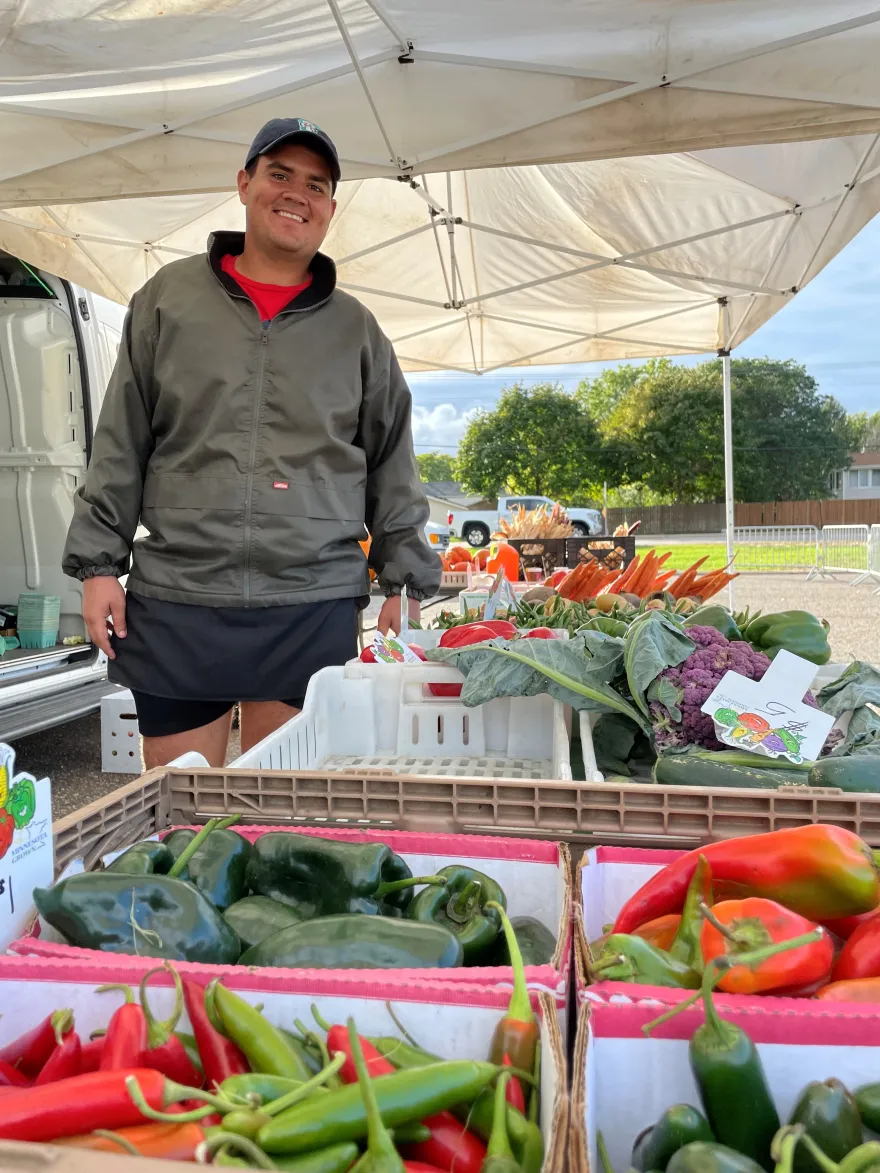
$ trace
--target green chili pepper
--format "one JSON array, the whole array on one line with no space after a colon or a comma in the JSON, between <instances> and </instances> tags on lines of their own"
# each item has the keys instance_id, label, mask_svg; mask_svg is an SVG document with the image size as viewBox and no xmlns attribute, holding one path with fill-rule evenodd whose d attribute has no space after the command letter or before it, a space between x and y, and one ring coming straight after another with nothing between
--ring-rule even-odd
<instances>
[{"instance_id":1,"label":"green chili pepper","mask_svg":"<svg viewBox=\"0 0 880 1173\"><path fill-rule=\"evenodd\" d=\"M880 1141L871 1141L863 1144L849 1153L839 1164L838 1173L875 1173L880 1166Z\"/></svg>"},{"instance_id":2,"label":"green chili pepper","mask_svg":"<svg viewBox=\"0 0 880 1173\"><path fill-rule=\"evenodd\" d=\"M247 894L246 872L252 849L252 844L237 832L218 824L202 842L185 864L180 875L194 884L221 912L242 899ZM196 832L190 829L182 829L171 833L164 841L175 856L175 862L196 838Z\"/></svg>"},{"instance_id":3,"label":"green chili pepper","mask_svg":"<svg viewBox=\"0 0 880 1173\"><path fill-rule=\"evenodd\" d=\"M693 1142L678 1150L672 1157L666 1168L666 1173L761 1173L762 1167L749 1157L723 1144L706 1142Z\"/></svg>"},{"instance_id":4,"label":"green chili pepper","mask_svg":"<svg viewBox=\"0 0 880 1173\"><path fill-rule=\"evenodd\" d=\"M838 1162L862 1144L862 1122L856 1100L842 1082L833 1078L822 1082L812 1081L802 1091L792 1111L789 1124L802 1125L805 1132L831 1161ZM820 1166L811 1155L808 1147L801 1143L794 1153L794 1173L819 1173Z\"/></svg>"},{"instance_id":5,"label":"green chili pepper","mask_svg":"<svg viewBox=\"0 0 880 1173\"><path fill-rule=\"evenodd\" d=\"M513 971L513 989L507 1011L496 1027L490 1046L490 1060L500 1065L508 1058L512 1066L531 1073L534 1069L540 1031L537 1019L532 1008L522 957L516 938L505 909L499 903L490 902L486 908L494 908L500 917L503 931L506 938Z\"/></svg>"},{"instance_id":6,"label":"green chili pepper","mask_svg":"<svg viewBox=\"0 0 880 1173\"><path fill-rule=\"evenodd\" d=\"M358 1085L367 1116L367 1144L366 1149L367 1167L371 1173L405 1173L405 1167L381 1115L373 1083L368 1071L354 1019L350 1017L347 1022L349 1044L357 1073Z\"/></svg>"},{"instance_id":7,"label":"green chili pepper","mask_svg":"<svg viewBox=\"0 0 880 1173\"><path fill-rule=\"evenodd\" d=\"M507 1120L509 1133L515 1154L523 1173L541 1173L544 1160L544 1145L542 1133L537 1123L527 1122L525 1136L521 1144L517 1144L510 1132L511 1112L508 1104Z\"/></svg>"},{"instance_id":8,"label":"green chili pepper","mask_svg":"<svg viewBox=\"0 0 880 1173\"><path fill-rule=\"evenodd\" d=\"M642 938L626 934L611 934L605 941L598 956L591 966L593 980L611 980L677 988L694 989L700 985L700 976L686 964L674 958Z\"/></svg>"},{"instance_id":9,"label":"green chili pepper","mask_svg":"<svg viewBox=\"0 0 880 1173\"><path fill-rule=\"evenodd\" d=\"M637 1171L665 1170L673 1154L686 1145L696 1142L713 1142L715 1138L709 1125L703 1114L689 1104L677 1104L664 1111L655 1124L639 1135L633 1146L632 1163Z\"/></svg>"},{"instance_id":10,"label":"green chili pepper","mask_svg":"<svg viewBox=\"0 0 880 1173\"><path fill-rule=\"evenodd\" d=\"M507 1130L506 1107L506 1093L509 1076L509 1072L503 1072L498 1079L495 1091L493 1123L492 1131L488 1142L486 1155L481 1166L480 1173L521 1173L521 1166L514 1156L510 1143Z\"/></svg>"},{"instance_id":11,"label":"green chili pepper","mask_svg":"<svg viewBox=\"0 0 880 1173\"><path fill-rule=\"evenodd\" d=\"M303 920L348 913L402 915L412 898L415 885L438 882L435 877L414 878L407 864L386 845L378 843L348 843L290 832L270 832L256 839L247 872L247 883L254 893L266 896L298 910Z\"/></svg>"},{"instance_id":12,"label":"green chili pepper","mask_svg":"<svg viewBox=\"0 0 880 1173\"><path fill-rule=\"evenodd\" d=\"M384 1076L374 1082L373 1086L382 1118L387 1127L394 1128L411 1121L418 1121L457 1105L474 1100L499 1071L495 1065L476 1061L452 1061ZM257 1138L261 1147L270 1154L306 1152L333 1142L363 1139L367 1134L367 1115L359 1085L351 1084L311 1102L302 1103L280 1114L262 1129Z\"/></svg>"},{"instance_id":13,"label":"green chili pepper","mask_svg":"<svg viewBox=\"0 0 880 1173\"><path fill-rule=\"evenodd\" d=\"M444 884L427 887L414 898L406 913L407 918L417 922L441 925L457 937L462 947L464 965L486 965L501 928L500 918L494 910L486 907L489 901L496 902L506 908L506 898L502 889L490 876L464 865L449 865L437 871L438 878L442 877Z\"/></svg>"},{"instance_id":14,"label":"green chili pepper","mask_svg":"<svg viewBox=\"0 0 880 1173\"><path fill-rule=\"evenodd\" d=\"M701 937L704 920L701 911L701 906L711 907L713 903L712 880L710 866L705 856L700 855L693 877L688 887L678 928L668 951L670 956L686 965L694 972L701 976L704 966L701 944ZM703 1137L693 1139L708 1139Z\"/></svg>"},{"instance_id":15,"label":"green chili pepper","mask_svg":"<svg viewBox=\"0 0 880 1173\"><path fill-rule=\"evenodd\" d=\"M271 1102L303 1085L303 1081L273 1074L261 1073L247 1073L230 1076L219 1085L219 1093L231 1101L244 1100L250 1097L259 1097L261 1102Z\"/></svg>"},{"instance_id":16,"label":"green chili pepper","mask_svg":"<svg viewBox=\"0 0 880 1173\"><path fill-rule=\"evenodd\" d=\"M306 1082L313 1077L298 1051L291 1045L290 1041L250 1004L215 980L208 989L213 988L212 999L214 1008L219 1017L224 1033L240 1048L252 1069L261 1073L278 1075Z\"/></svg>"},{"instance_id":17,"label":"green chili pepper","mask_svg":"<svg viewBox=\"0 0 880 1173\"><path fill-rule=\"evenodd\" d=\"M174 861L173 857L167 846L159 841L146 841L134 845L115 858L103 871L107 872L120 873L130 875L138 875L167 874Z\"/></svg>"}]
</instances>

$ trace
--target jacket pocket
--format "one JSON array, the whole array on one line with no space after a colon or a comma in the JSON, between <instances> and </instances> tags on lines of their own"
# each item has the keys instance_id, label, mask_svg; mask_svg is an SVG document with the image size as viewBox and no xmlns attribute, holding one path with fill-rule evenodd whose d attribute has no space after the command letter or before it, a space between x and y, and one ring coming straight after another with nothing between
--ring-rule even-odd
<instances>
[{"instance_id":1,"label":"jacket pocket","mask_svg":"<svg viewBox=\"0 0 880 1173\"><path fill-rule=\"evenodd\" d=\"M148 475L143 490L143 510L160 509L228 510L240 513L244 509L245 486L244 478L228 479L160 474Z\"/></svg>"},{"instance_id":2,"label":"jacket pocket","mask_svg":"<svg viewBox=\"0 0 880 1173\"><path fill-rule=\"evenodd\" d=\"M349 489L326 484L305 485L292 482L276 482L280 487L262 488L254 492L253 507L256 514L325 520L336 520L342 522L364 522L365 508L365 494L362 488Z\"/></svg>"}]
</instances>

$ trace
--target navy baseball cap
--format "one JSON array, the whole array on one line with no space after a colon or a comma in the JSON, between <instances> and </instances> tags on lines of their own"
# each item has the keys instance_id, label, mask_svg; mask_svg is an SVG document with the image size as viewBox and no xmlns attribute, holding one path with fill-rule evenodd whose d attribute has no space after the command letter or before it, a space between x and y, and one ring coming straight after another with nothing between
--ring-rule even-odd
<instances>
[{"instance_id":1,"label":"navy baseball cap","mask_svg":"<svg viewBox=\"0 0 880 1173\"><path fill-rule=\"evenodd\" d=\"M279 118L271 120L263 126L254 139L249 149L245 164L245 170L260 156L287 142L299 142L324 158L330 167L334 191L341 177L341 170L338 156L335 146L329 136L312 122L299 118Z\"/></svg>"}]
</instances>

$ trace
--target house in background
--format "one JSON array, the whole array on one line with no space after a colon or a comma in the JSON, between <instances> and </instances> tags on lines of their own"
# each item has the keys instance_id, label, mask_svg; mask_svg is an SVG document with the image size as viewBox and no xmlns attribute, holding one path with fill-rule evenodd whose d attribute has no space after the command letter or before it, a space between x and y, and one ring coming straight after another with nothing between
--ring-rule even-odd
<instances>
[{"instance_id":1,"label":"house in background","mask_svg":"<svg viewBox=\"0 0 880 1173\"><path fill-rule=\"evenodd\" d=\"M880 451L866 451L853 454L851 467L846 470L838 470L831 475L831 496L845 500L869 500L880 499Z\"/></svg>"},{"instance_id":2,"label":"house in background","mask_svg":"<svg viewBox=\"0 0 880 1173\"><path fill-rule=\"evenodd\" d=\"M481 507L486 504L482 498L467 495L462 490L461 486L455 482L422 482L430 507L430 522L447 526L449 513L454 510L467 509Z\"/></svg>"}]
</instances>

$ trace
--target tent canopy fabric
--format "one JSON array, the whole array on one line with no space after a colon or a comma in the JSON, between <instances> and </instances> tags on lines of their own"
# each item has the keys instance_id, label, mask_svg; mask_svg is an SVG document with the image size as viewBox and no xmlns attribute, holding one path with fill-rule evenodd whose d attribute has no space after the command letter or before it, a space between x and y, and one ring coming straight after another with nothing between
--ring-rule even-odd
<instances>
[{"instance_id":1,"label":"tent canopy fabric","mask_svg":"<svg viewBox=\"0 0 880 1173\"><path fill-rule=\"evenodd\" d=\"M865 0L617 0L436 0L0 0L0 247L123 303L162 264L203 249L209 231L244 225L233 181L255 130L270 117L300 115L321 125L337 142L345 177L326 249L338 262L340 283L368 304L395 343L405 368L486 371L502 366L699 352L737 345L779 309L841 249L880 208L880 11Z\"/></svg>"}]
</instances>

